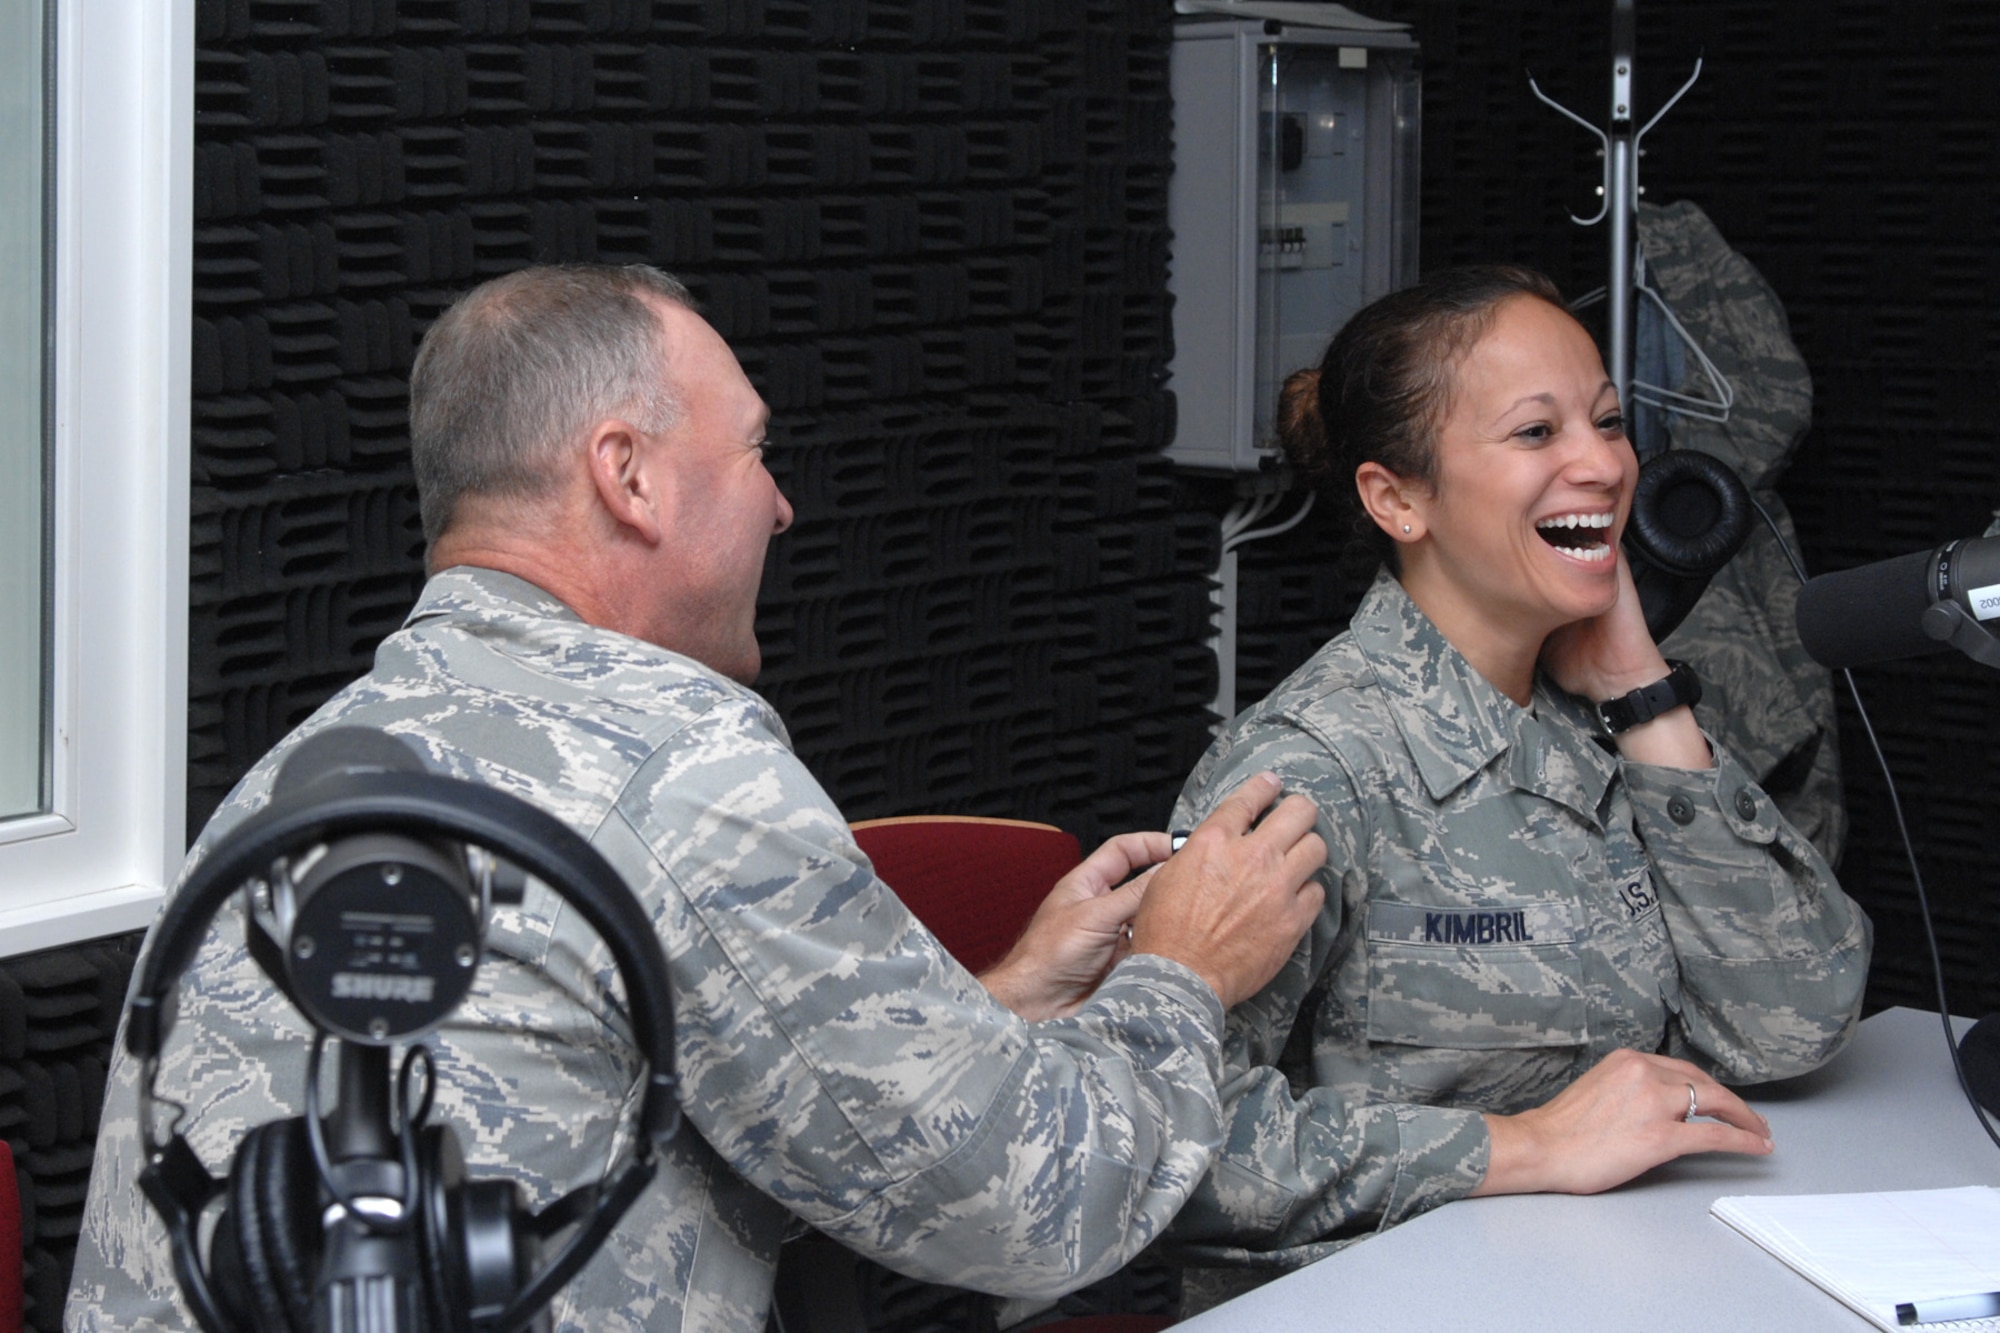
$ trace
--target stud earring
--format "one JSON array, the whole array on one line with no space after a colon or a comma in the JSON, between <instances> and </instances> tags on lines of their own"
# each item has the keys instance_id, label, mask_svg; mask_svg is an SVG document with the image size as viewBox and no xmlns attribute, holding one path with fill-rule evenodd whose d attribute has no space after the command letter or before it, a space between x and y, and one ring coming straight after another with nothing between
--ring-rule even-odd
<instances>
[{"instance_id":1,"label":"stud earring","mask_svg":"<svg viewBox=\"0 0 2000 1333\"><path fill-rule=\"evenodd\" d=\"M1406 535L1411 533L1412 529L1411 525L1406 523L1407 524L1402 525L1402 530Z\"/></svg>"}]
</instances>

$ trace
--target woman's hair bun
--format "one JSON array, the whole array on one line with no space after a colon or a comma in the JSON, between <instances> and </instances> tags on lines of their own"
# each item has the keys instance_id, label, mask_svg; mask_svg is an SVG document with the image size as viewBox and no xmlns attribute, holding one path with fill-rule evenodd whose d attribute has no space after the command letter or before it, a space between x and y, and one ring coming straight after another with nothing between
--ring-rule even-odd
<instances>
[{"instance_id":1,"label":"woman's hair bun","mask_svg":"<svg viewBox=\"0 0 2000 1333\"><path fill-rule=\"evenodd\" d=\"M1326 447L1326 434L1319 403L1320 370L1314 366L1293 372L1285 381L1280 392L1276 426L1278 440L1286 456L1296 467L1305 460L1322 453Z\"/></svg>"}]
</instances>

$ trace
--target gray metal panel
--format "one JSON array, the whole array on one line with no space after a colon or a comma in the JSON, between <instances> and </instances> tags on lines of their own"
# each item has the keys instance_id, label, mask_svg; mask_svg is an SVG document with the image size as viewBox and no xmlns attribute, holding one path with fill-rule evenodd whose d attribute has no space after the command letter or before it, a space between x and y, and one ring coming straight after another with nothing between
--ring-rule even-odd
<instances>
[{"instance_id":1,"label":"gray metal panel","mask_svg":"<svg viewBox=\"0 0 2000 1333\"><path fill-rule=\"evenodd\" d=\"M1415 44L1401 33L1364 33L1289 28L1274 34L1261 22L1196 20L1178 27L1170 69L1176 120L1176 168L1169 192L1169 217L1175 238L1169 286L1175 300L1175 357L1168 367L1179 407L1179 433L1166 453L1183 466L1232 472L1265 471L1277 462L1271 428L1278 386L1289 372L1316 362L1327 340L1352 311L1415 277ZM1283 129L1289 130L1301 152L1294 166L1282 172L1273 164ZM1277 90L1264 89L1273 48L1281 53Z\"/></svg>"},{"instance_id":2,"label":"gray metal panel","mask_svg":"<svg viewBox=\"0 0 2000 1333\"><path fill-rule=\"evenodd\" d=\"M1175 170L1169 189L1169 220L1174 236L1169 288L1174 298L1174 357L1168 366L1177 400L1178 430L1168 455L1184 465L1229 470L1237 468L1237 442L1249 438L1249 341L1253 219L1250 194L1243 187L1252 146L1249 116L1251 92L1240 68L1249 55L1234 23L1178 31L1171 56L1171 85L1175 108Z\"/></svg>"}]
</instances>

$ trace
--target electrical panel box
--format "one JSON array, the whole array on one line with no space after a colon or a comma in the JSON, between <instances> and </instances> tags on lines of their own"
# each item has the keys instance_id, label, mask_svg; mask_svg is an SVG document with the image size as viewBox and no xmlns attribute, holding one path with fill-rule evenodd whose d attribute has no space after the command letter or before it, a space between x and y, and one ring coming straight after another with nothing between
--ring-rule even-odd
<instances>
[{"instance_id":1,"label":"electrical panel box","mask_svg":"<svg viewBox=\"0 0 2000 1333\"><path fill-rule=\"evenodd\" d=\"M1176 30L1171 67L1177 156L1169 194L1175 351L1169 368L1178 405L1178 430L1167 456L1187 467L1240 473L1272 469L1278 462L1274 425L1279 389L1289 373L1318 363L1330 338L1354 311L1417 278L1420 77L1415 42L1402 32L1331 30L1232 18L1183 21Z\"/></svg>"}]
</instances>

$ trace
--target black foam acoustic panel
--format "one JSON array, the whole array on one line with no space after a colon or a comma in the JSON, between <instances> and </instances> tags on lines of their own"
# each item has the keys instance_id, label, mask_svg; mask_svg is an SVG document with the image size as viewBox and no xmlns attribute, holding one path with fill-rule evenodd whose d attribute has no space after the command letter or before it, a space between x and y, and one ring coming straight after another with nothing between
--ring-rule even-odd
<instances>
[{"instance_id":1,"label":"black foam acoustic panel","mask_svg":"<svg viewBox=\"0 0 2000 1333\"><path fill-rule=\"evenodd\" d=\"M417 338L456 293L487 277L535 262L650 262L686 278L774 411L770 465L798 509L796 527L774 545L759 614L764 690L787 718L801 754L852 818L930 809L1049 819L1084 836L1159 822L1205 734L1213 668L1202 645L1213 522L1180 512L1160 449L1172 435L1165 201L1171 162L1167 3L528 0L203 0L198 9L190 834L260 753L366 665L421 587L421 545L408 466L406 376Z\"/></svg>"}]
</instances>

